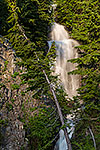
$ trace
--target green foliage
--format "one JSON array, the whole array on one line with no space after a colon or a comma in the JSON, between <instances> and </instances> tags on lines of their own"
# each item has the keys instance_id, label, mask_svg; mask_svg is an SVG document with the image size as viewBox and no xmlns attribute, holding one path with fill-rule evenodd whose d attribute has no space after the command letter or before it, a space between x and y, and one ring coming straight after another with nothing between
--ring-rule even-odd
<instances>
[{"instance_id":1,"label":"green foliage","mask_svg":"<svg viewBox=\"0 0 100 150\"><path fill-rule=\"evenodd\" d=\"M55 53L55 47L53 43L52 48L48 51L47 40L49 31L48 29L51 25L52 17L52 13L49 13L50 5L51 1L43 0L25 0L27 1L19 0L12 0L14 1L7 0L9 15L8 19L7 19L9 26L8 34L6 36L16 52L17 56L21 57L22 61L18 63L20 64L19 65L25 68L25 73L21 72L21 77L22 81L20 85L19 85L15 83L11 85L11 86L13 90L20 89L20 88L23 84L27 84L29 85L27 89L27 91L33 91L33 99L36 99L39 104L39 105L36 109L32 107L28 110L32 112L37 112L34 117L31 113L30 117L27 111L26 113L26 107L24 103L22 105L22 110L25 114L24 113L23 119L25 120L26 130L30 129L30 132L27 131L27 137L29 141L30 149L36 150L37 149L45 150L50 148L51 150L52 146L52 141L55 136L59 130L60 126L61 126L57 114L53 114L53 117L49 118L50 112L54 110L55 106L53 101L53 97L44 75L43 71L44 69L49 78L50 82L55 85L56 91L59 98L59 102L63 104L64 103L60 102L60 99L63 95L63 101L64 99L64 94L60 95L60 91L61 90L57 91L58 86L57 88L56 80L57 82L57 77L53 77L51 74L51 66L52 66L56 56ZM16 71L12 76L14 81L18 74L19 75ZM14 109L13 108L11 104L8 104L7 107L10 110ZM25 92L21 91L20 95L25 96ZM14 103L14 99L12 99L11 102Z\"/></svg>"},{"instance_id":2,"label":"green foliage","mask_svg":"<svg viewBox=\"0 0 100 150\"><path fill-rule=\"evenodd\" d=\"M15 102L15 99L13 99L9 100L13 103Z\"/></svg>"},{"instance_id":3,"label":"green foliage","mask_svg":"<svg viewBox=\"0 0 100 150\"><path fill-rule=\"evenodd\" d=\"M99 76L100 68L99 66L100 62L100 36L99 38L100 32L100 11L99 9L100 5L98 0L81 0L77 1L73 0L61 1L63 0L57 0L58 5L55 14L58 22L66 26L72 38L76 39L81 45L79 46L80 50L79 52L80 54L80 58L72 60L70 61L78 64L77 70L73 71L72 74L77 74L81 75L81 86L78 90L79 96L75 98L77 100L75 100L78 104L79 108L83 107L80 115L80 119L81 119L76 128L76 135L73 141L76 140L77 146L73 148L76 149L94 149L93 146L93 141L91 140L91 136L86 135L86 129L87 131L89 126L92 126L93 132L96 139L97 148L98 150L100 149L99 144L100 140L98 141L96 137L96 136L100 136L100 135L96 126L98 126L98 122L97 120L93 121L92 122L93 118L97 118L99 117L100 109L100 74ZM82 101L82 106L78 103ZM99 128L100 126L100 121L99 123Z\"/></svg>"},{"instance_id":4,"label":"green foliage","mask_svg":"<svg viewBox=\"0 0 100 150\"><path fill-rule=\"evenodd\" d=\"M57 0L56 3L58 4L55 12L54 17L56 17L56 21L64 25L68 30L72 38L76 39L80 43L79 50L80 58L71 60L72 63L77 63L78 65L77 70L73 71L72 74L77 74L81 75L81 86L78 90L79 95L69 104L65 99L65 94L62 89L63 88L58 88L57 81L57 77L53 77L51 74L52 70L50 69L56 56L55 53L55 47L53 43L52 48L48 52L47 40L50 26L53 19L53 15L52 10L50 14L51 5L52 1L42 0L11 0L7 0L0 2L0 8L1 12L0 17L0 33L3 35L7 34L6 36L10 41L18 56L22 58L22 62L19 63L27 69L22 75L22 80L21 85L28 83L29 85L26 91L33 91L33 98L42 103L50 106L53 110L55 106L53 100L52 94L46 81L43 72L45 70L50 80L55 87L56 94L64 115L66 115L70 110L69 105L76 111L76 115L80 116L80 120L77 124L74 137L72 141L74 150L82 149L83 150L94 150L93 141L89 131L90 126L92 130L95 138L96 139L97 149L98 150L100 149L100 133L100 119L99 115L100 111L100 61L100 9L99 11L100 5L99 0L77 0ZM52 141L52 139L60 127L60 124L57 129L58 123L51 127L52 128L47 128L45 124L48 124L48 120L49 112L42 106L42 110L37 108L38 112L34 117L30 117L27 125L25 126L27 130L30 129L30 131L27 135L30 144L32 149L51 149L51 143L53 142L48 143L48 141ZM14 84L12 86L13 89L19 89L20 85ZM47 100L51 101L53 103L48 105ZM23 103L22 110L25 111L25 107ZM13 76L15 79L18 74L16 73ZM24 96L25 93L22 90L21 94ZM7 106L11 110L13 106ZM51 119L51 125L54 120ZM30 109L32 111L34 111L34 108ZM75 110L80 107L80 110ZM79 102L82 101L82 104Z\"/></svg>"},{"instance_id":5,"label":"green foliage","mask_svg":"<svg viewBox=\"0 0 100 150\"><path fill-rule=\"evenodd\" d=\"M29 140L30 149L34 150L38 149L36 150L43 150L52 149L52 143L54 138L57 133L59 128L56 127L60 125L59 119L54 125L54 121L56 120L56 116L55 112L54 114L51 112L55 111L49 107L48 108L44 107L45 108L41 108L38 114L37 113L34 117L30 117L28 122L29 123L25 125L25 127L27 130L27 137Z\"/></svg>"},{"instance_id":6,"label":"green foliage","mask_svg":"<svg viewBox=\"0 0 100 150\"><path fill-rule=\"evenodd\" d=\"M21 95L24 96L25 96L25 92L23 91L21 91Z\"/></svg>"},{"instance_id":7,"label":"green foliage","mask_svg":"<svg viewBox=\"0 0 100 150\"><path fill-rule=\"evenodd\" d=\"M16 78L19 74L19 72L14 72L14 74L10 76L13 76L11 77Z\"/></svg>"},{"instance_id":8,"label":"green foliage","mask_svg":"<svg viewBox=\"0 0 100 150\"><path fill-rule=\"evenodd\" d=\"M6 103L6 107L8 110L9 111L13 110L13 105L8 102Z\"/></svg>"},{"instance_id":9,"label":"green foliage","mask_svg":"<svg viewBox=\"0 0 100 150\"><path fill-rule=\"evenodd\" d=\"M6 71L8 62L6 60L4 64L4 69L2 70L3 72Z\"/></svg>"},{"instance_id":10,"label":"green foliage","mask_svg":"<svg viewBox=\"0 0 100 150\"><path fill-rule=\"evenodd\" d=\"M51 14L48 11L49 6L50 2L48 1L44 1L28 0L24 2L22 1L16 1L18 2L10 1L8 0L9 11L10 15L8 19L8 23L9 23L11 27L8 32L9 32L7 36L10 40L13 46L16 51L17 55L21 57L22 59L22 64L27 68L26 72L22 74L22 79L24 83L26 82L30 85L28 89L29 90L34 90L35 96L35 98L39 98L41 94L45 93L49 90L49 86L48 86L44 76L43 69L45 69L50 81L52 80L52 82L54 77L50 76L51 71L50 69L53 61L54 55L54 48L49 51L47 55L46 55L48 47L47 46L48 25L49 27L51 22L50 16L51 18ZM16 77L15 73L12 77ZM52 54L53 56L51 60L51 58ZM49 65L50 63L51 61L51 65Z\"/></svg>"},{"instance_id":11,"label":"green foliage","mask_svg":"<svg viewBox=\"0 0 100 150\"><path fill-rule=\"evenodd\" d=\"M13 90L19 89L20 87L20 85L19 85L15 83L16 84L12 84L11 86Z\"/></svg>"},{"instance_id":12,"label":"green foliage","mask_svg":"<svg viewBox=\"0 0 100 150\"><path fill-rule=\"evenodd\" d=\"M6 0L0 0L0 34L3 35L7 34L7 30L9 29L9 25L7 23L7 19L9 15L8 11L7 6Z\"/></svg>"}]
</instances>

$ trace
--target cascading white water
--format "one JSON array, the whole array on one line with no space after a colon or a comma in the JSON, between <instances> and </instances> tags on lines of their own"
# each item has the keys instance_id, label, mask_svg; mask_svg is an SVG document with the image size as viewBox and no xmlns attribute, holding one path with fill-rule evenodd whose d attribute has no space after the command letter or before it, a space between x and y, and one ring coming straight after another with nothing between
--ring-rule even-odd
<instances>
[{"instance_id":1,"label":"cascading white water","mask_svg":"<svg viewBox=\"0 0 100 150\"><path fill-rule=\"evenodd\" d=\"M78 58L78 55L77 48L74 47L79 45L78 42L72 39L69 39L69 35L65 29L63 28L65 27L56 23L54 23L53 27L52 25L52 30L50 34L50 37L51 41L48 41L49 45L49 49L51 46L53 41L55 41L55 45L57 50L57 56L55 64L55 73L59 75L60 79L65 90L68 95L69 98L71 98L77 94L77 91L76 91L79 87L79 76L77 75L68 75L68 72L70 72L74 70L75 70L76 64L74 64L70 62L67 61L74 58Z\"/></svg>"},{"instance_id":2,"label":"cascading white water","mask_svg":"<svg viewBox=\"0 0 100 150\"><path fill-rule=\"evenodd\" d=\"M53 42L55 42L56 50L57 50L56 53L57 55L54 68L55 74L59 75L59 77L65 90L68 95L68 98L72 98L77 95L77 90L79 87L80 81L80 77L77 75L69 75L68 73L76 69L77 64L73 64L73 63L67 61L76 58L78 58L78 54L76 46L79 46L79 44L78 42L74 40L69 38L69 34L68 33L64 28L65 27L56 23L53 24L52 29L50 35L50 41L48 41L49 47L50 49ZM68 148L64 134L64 131L62 130L60 130L59 134L59 138L55 146L54 150L67 150ZM68 116L67 117L68 121L67 121L70 125L71 128L68 128L67 126L67 130L69 134L69 136L70 140L74 131L74 124L72 119L70 115Z\"/></svg>"},{"instance_id":3,"label":"cascading white water","mask_svg":"<svg viewBox=\"0 0 100 150\"><path fill-rule=\"evenodd\" d=\"M62 129L59 131L59 138L54 148L54 150L67 150L68 148L65 137L64 132Z\"/></svg>"},{"instance_id":4,"label":"cascading white water","mask_svg":"<svg viewBox=\"0 0 100 150\"><path fill-rule=\"evenodd\" d=\"M64 28L64 26L57 23L54 23L51 30L50 36L51 40L54 40L59 41L64 40L69 38L69 34L67 32Z\"/></svg>"}]
</instances>

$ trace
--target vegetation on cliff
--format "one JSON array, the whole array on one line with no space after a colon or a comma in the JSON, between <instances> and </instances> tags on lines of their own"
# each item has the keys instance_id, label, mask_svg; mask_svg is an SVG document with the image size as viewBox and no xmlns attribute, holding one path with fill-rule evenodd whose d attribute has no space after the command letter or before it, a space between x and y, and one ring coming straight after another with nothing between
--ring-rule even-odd
<instances>
[{"instance_id":1,"label":"vegetation on cliff","mask_svg":"<svg viewBox=\"0 0 100 150\"><path fill-rule=\"evenodd\" d=\"M28 91L33 91L32 98L31 100L35 101L36 99L36 106L33 106L29 108L31 112L31 113L27 110L25 106L26 102L22 104L22 108L23 117L21 117L19 113L18 119L20 119L25 125L26 132L26 136L29 142L29 145L30 149L50 149L54 140L55 136L58 132L61 126L61 124L57 115L57 111L54 102L52 94L50 90L50 86L47 82L44 75L43 71L44 69L46 73L49 78L50 82L55 85L55 89L56 95L63 109L64 114L65 112L64 110L68 111L70 110L66 110L66 104L64 107L63 103L67 103L65 100L65 94L62 89L59 89L57 83L56 84L57 78L57 77L52 76L51 73L51 69L50 69L56 56L55 55L55 48L54 44L48 53L48 50L47 41L49 30L50 25L51 27L52 14L52 10L50 14L49 10L51 9L50 7L50 2L48 1L37 1L33 0L31 1L29 0L24 2L22 1L11 1L7 0L6 3L7 9L9 13L10 14L6 14L6 10L5 12L5 16L8 15L7 22L7 28L5 27L6 32L1 33L9 40L9 41L16 52L17 56L21 58L23 60L16 63L20 66L24 67L25 71L25 72L20 75L21 74L19 74L22 81L21 83L26 85L27 83L28 85L25 92L22 91L23 98ZM21 94L19 90L21 85L22 84L12 84L13 91L14 90L18 90L18 91L17 95ZM16 78L16 74L14 72L13 78ZM33 125L32 120L34 120L34 124ZM41 124L43 127L39 128ZM2 15L2 20L4 19ZM26 100L29 102L30 98L29 100ZM45 119L45 124L44 122Z\"/></svg>"},{"instance_id":2,"label":"vegetation on cliff","mask_svg":"<svg viewBox=\"0 0 100 150\"><path fill-rule=\"evenodd\" d=\"M57 7L54 15L51 6L52 1L45 0L16 0L2 0L0 3L0 34L8 38L18 57L21 57L22 61L18 62L19 66L24 66L28 70L21 75L22 83L26 83L29 85L26 91L33 91L33 101L34 99L40 104L33 108L30 108L33 112L37 111L33 117L32 113L30 117L26 110L22 106L22 112L24 109L24 115L20 120L24 122L27 135L25 136L28 138L30 145L30 149L36 150L45 150L52 149L52 144L61 126L59 118L56 114L55 106L51 92L49 86L46 81L42 70L45 69L50 81L55 84L55 90L61 107L64 115L69 114L70 109L77 110L77 108L81 108L76 112L76 117L78 116L78 120L76 126L75 133L72 140L72 144L73 150L89 150L100 149L100 88L100 74L99 76L100 68L100 27L100 5L99 0L81 0L77 1L73 0L66 0L68 1L58 0L56 1ZM72 73L81 75L81 86L78 90L79 95L74 98L74 103L71 103L71 108L68 107L68 102L65 101L65 94L62 89L59 89L57 83L57 77L52 77L50 68L53 64L55 57L55 48L54 44L48 53L48 47L47 42L48 38L48 34L50 30L51 23L53 19L53 14L55 17L57 22L65 26L69 32L71 37L80 42L79 48L80 58L71 61L78 64L77 70L73 71ZM14 89L16 87L13 85ZM24 96L24 93L21 94Z\"/></svg>"}]
</instances>

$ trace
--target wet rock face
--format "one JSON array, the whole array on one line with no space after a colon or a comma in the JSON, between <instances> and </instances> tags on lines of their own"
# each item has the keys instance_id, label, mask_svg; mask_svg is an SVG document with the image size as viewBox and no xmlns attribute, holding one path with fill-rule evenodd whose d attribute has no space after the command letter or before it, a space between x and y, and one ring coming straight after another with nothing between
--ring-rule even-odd
<instances>
[{"instance_id":1,"label":"wet rock face","mask_svg":"<svg viewBox=\"0 0 100 150\"><path fill-rule=\"evenodd\" d=\"M21 149L21 146L22 148L24 144L25 146L25 139L24 141L25 135L25 131L23 130L23 126L19 120L15 120L15 121L14 120L10 121L10 123L6 126L7 127L3 129L2 127L2 132L4 135L4 141L2 142L1 149L3 150L7 149L5 150L12 150L16 149L17 150ZM3 131L4 130L6 131Z\"/></svg>"},{"instance_id":2,"label":"wet rock face","mask_svg":"<svg viewBox=\"0 0 100 150\"><path fill-rule=\"evenodd\" d=\"M19 89L19 87L21 80L19 75L20 71L23 68L20 68L15 64L17 59L18 59L15 54L15 53L11 47L10 46L8 42L4 41L0 38L0 131L1 129L0 138L0 149L3 150L19 150L23 148L28 150L28 144L26 140L25 139L25 131L23 128L23 124L20 120L19 118L20 118L23 116L22 107L26 102L26 97L28 97L28 99L31 99L31 92L29 96L28 95L22 96L22 92L24 92L26 87L22 85ZM27 106L28 108L28 103Z\"/></svg>"}]
</instances>

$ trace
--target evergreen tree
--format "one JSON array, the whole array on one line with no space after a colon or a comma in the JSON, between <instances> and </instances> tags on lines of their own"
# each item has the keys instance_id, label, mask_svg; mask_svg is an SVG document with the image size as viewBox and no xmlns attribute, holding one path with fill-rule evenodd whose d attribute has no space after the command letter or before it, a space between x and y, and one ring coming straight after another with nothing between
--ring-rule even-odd
<instances>
[{"instance_id":1,"label":"evergreen tree","mask_svg":"<svg viewBox=\"0 0 100 150\"><path fill-rule=\"evenodd\" d=\"M7 22L7 19L9 15L8 16L9 13L7 8L7 4L5 0L1 0L0 3L0 34L3 35L7 34L7 30L9 29L9 26Z\"/></svg>"}]
</instances>

